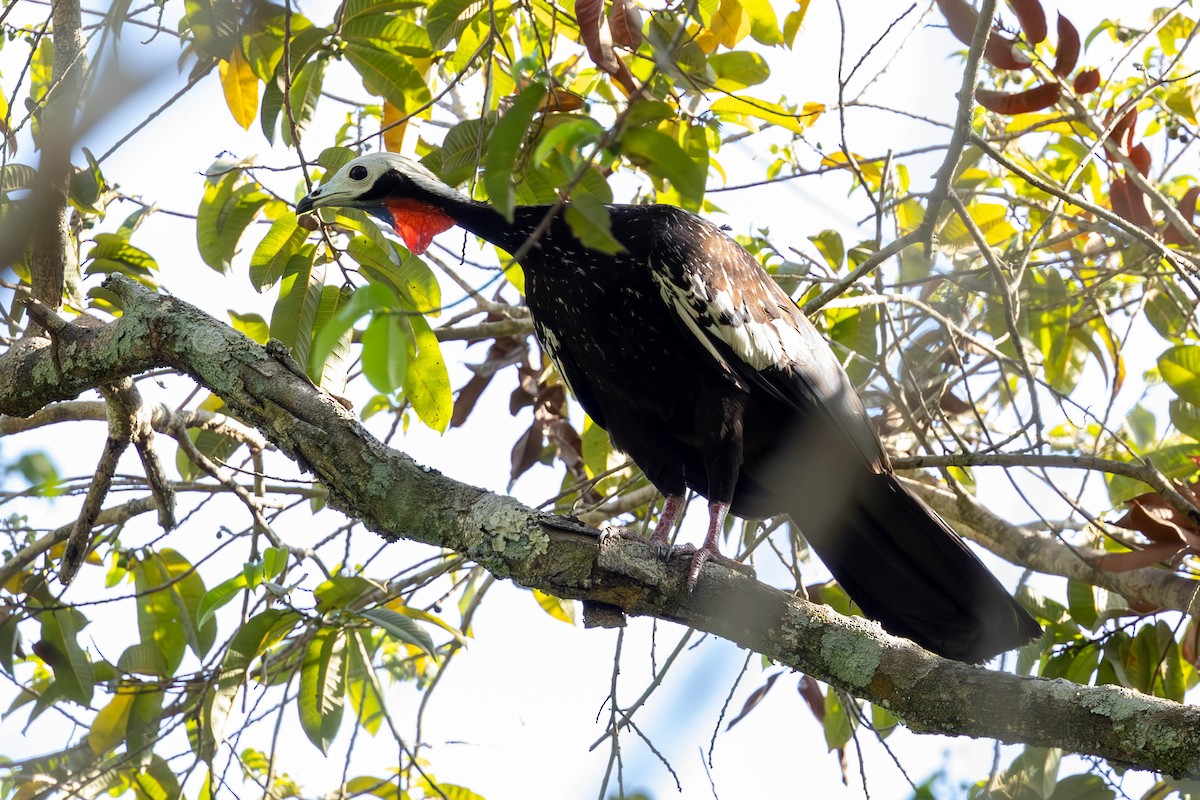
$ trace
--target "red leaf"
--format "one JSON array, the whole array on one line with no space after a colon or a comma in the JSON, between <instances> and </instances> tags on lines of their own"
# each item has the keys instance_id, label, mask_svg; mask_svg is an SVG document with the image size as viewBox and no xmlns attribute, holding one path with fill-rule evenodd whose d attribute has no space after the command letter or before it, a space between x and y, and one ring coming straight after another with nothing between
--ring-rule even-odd
<instances>
[{"instance_id":1,"label":"red leaf","mask_svg":"<svg viewBox=\"0 0 1200 800\"><path fill-rule=\"evenodd\" d=\"M643 40L641 15L632 0L613 0L609 13L609 24L614 44L633 50L637 50Z\"/></svg>"},{"instance_id":2,"label":"red leaf","mask_svg":"<svg viewBox=\"0 0 1200 800\"><path fill-rule=\"evenodd\" d=\"M1018 70L1029 68L1032 62L1026 57L1016 51L1016 41L993 30L990 35L984 49L984 58L995 66L1003 69Z\"/></svg>"},{"instance_id":3,"label":"red leaf","mask_svg":"<svg viewBox=\"0 0 1200 800\"><path fill-rule=\"evenodd\" d=\"M482 393L491 381L494 375L474 375L460 390L455 400L450 425L451 429L463 425L477 402Z\"/></svg>"},{"instance_id":4,"label":"red leaf","mask_svg":"<svg viewBox=\"0 0 1200 800\"><path fill-rule=\"evenodd\" d=\"M1058 46L1056 54L1056 61L1053 71L1055 75L1064 78L1074 70L1079 57L1081 44L1079 34L1074 25L1065 17L1059 14L1057 19L1058 39Z\"/></svg>"},{"instance_id":5,"label":"red leaf","mask_svg":"<svg viewBox=\"0 0 1200 800\"><path fill-rule=\"evenodd\" d=\"M819 723L824 724L825 716L825 706L824 697L816 680L808 675L802 675L797 687L799 693Z\"/></svg>"},{"instance_id":6,"label":"red leaf","mask_svg":"<svg viewBox=\"0 0 1200 800\"><path fill-rule=\"evenodd\" d=\"M972 409L971 405L949 391L944 391L940 399L939 404L942 410L948 414L955 415L965 413Z\"/></svg>"},{"instance_id":7,"label":"red leaf","mask_svg":"<svg viewBox=\"0 0 1200 800\"><path fill-rule=\"evenodd\" d=\"M1126 134L1131 132L1136 122L1137 114L1136 107L1125 114L1113 129L1108 138L1106 143L1110 146L1117 147ZM1105 127L1107 128L1111 121L1112 113L1111 111L1105 116Z\"/></svg>"},{"instance_id":8,"label":"red leaf","mask_svg":"<svg viewBox=\"0 0 1200 800\"><path fill-rule=\"evenodd\" d=\"M976 101L985 108L996 113L1012 115L1040 110L1053 105L1059 98L1061 87L1056 84L1041 84L1026 91L1015 93L1008 93L984 89L976 89Z\"/></svg>"},{"instance_id":9,"label":"red leaf","mask_svg":"<svg viewBox=\"0 0 1200 800\"><path fill-rule=\"evenodd\" d=\"M1009 0L1009 4L1016 15L1022 31L1027 42L1035 44L1045 40L1047 33L1047 22L1044 10L1038 0Z\"/></svg>"},{"instance_id":10,"label":"red leaf","mask_svg":"<svg viewBox=\"0 0 1200 800\"><path fill-rule=\"evenodd\" d=\"M522 435L513 446L511 458L510 486L526 471L539 461L543 448L543 438L540 423L534 422Z\"/></svg>"},{"instance_id":11,"label":"red leaf","mask_svg":"<svg viewBox=\"0 0 1200 800\"><path fill-rule=\"evenodd\" d=\"M1157 543L1149 545L1141 550L1106 554L1089 559L1092 564L1099 569L1111 572L1124 572L1153 566L1161 562L1171 560L1183 547L1178 544Z\"/></svg>"},{"instance_id":12,"label":"red leaf","mask_svg":"<svg viewBox=\"0 0 1200 800\"><path fill-rule=\"evenodd\" d=\"M580 35L593 62L606 72L611 73L616 69L617 60L612 48L612 42L607 30L601 27L603 0L575 0L575 16L580 29Z\"/></svg>"},{"instance_id":13,"label":"red leaf","mask_svg":"<svg viewBox=\"0 0 1200 800\"><path fill-rule=\"evenodd\" d=\"M977 11L964 0L937 0L937 4L947 21L949 29L964 44L970 44L979 18ZM1014 52L1016 41L1001 34L993 29L985 46L984 57L992 64L1002 69L1017 70L1028 68L1032 63L1022 57L1018 57Z\"/></svg>"},{"instance_id":14,"label":"red leaf","mask_svg":"<svg viewBox=\"0 0 1200 800\"><path fill-rule=\"evenodd\" d=\"M1113 211L1127 220L1147 229L1152 226L1152 220L1142 191L1130 182L1128 178L1119 178L1112 181L1110 188L1110 205Z\"/></svg>"},{"instance_id":15,"label":"red leaf","mask_svg":"<svg viewBox=\"0 0 1200 800\"><path fill-rule=\"evenodd\" d=\"M1151 167L1151 156L1150 152L1144 143L1140 143L1129 151L1129 158L1137 169L1142 175L1148 175Z\"/></svg>"},{"instance_id":16,"label":"red leaf","mask_svg":"<svg viewBox=\"0 0 1200 800\"><path fill-rule=\"evenodd\" d=\"M978 21L978 13L964 0L937 0L937 4L947 21L949 29L958 40L964 44L970 44Z\"/></svg>"},{"instance_id":17,"label":"red leaf","mask_svg":"<svg viewBox=\"0 0 1200 800\"><path fill-rule=\"evenodd\" d=\"M1081 95L1089 93L1097 89L1100 83L1100 74L1097 69L1091 68L1080 72L1074 79L1073 88L1076 94Z\"/></svg>"},{"instance_id":18,"label":"red leaf","mask_svg":"<svg viewBox=\"0 0 1200 800\"><path fill-rule=\"evenodd\" d=\"M741 720L760 703L773 686L773 685L782 672L777 672L768 677L764 685L754 690L747 699L738 715L727 725L726 731L730 730L735 724Z\"/></svg>"},{"instance_id":19,"label":"red leaf","mask_svg":"<svg viewBox=\"0 0 1200 800\"><path fill-rule=\"evenodd\" d=\"M1181 653L1184 659L1195 666L1200 666L1200 625L1197 624L1197 619L1193 616L1189 621L1183 636L1180 641L1181 647Z\"/></svg>"},{"instance_id":20,"label":"red leaf","mask_svg":"<svg viewBox=\"0 0 1200 800\"><path fill-rule=\"evenodd\" d=\"M1177 204L1177 208L1183 218L1190 224L1195 216L1197 198L1200 194L1200 187L1192 186ZM1164 233L1164 241L1169 244L1181 245L1189 242L1183 232L1178 230L1173 224L1168 223Z\"/></svg>"},{"instance_id":21,"label":"red leaf","mask_svg":"<svg viewBox=\"0 0 1200 800\"><path fill-rule=\"evenodd\" d=\"M1139 531L1154 543L1178 546L1185 543L1185 534L1170 518L1169 514L1173 509L1148 503L1144 504L1136 498L1130 501L1130 508L1124 516L1112 524L1131 530ZM1159 495L1143 495L1142 497L1155 498Z\"/></svg>"}]
</instances>

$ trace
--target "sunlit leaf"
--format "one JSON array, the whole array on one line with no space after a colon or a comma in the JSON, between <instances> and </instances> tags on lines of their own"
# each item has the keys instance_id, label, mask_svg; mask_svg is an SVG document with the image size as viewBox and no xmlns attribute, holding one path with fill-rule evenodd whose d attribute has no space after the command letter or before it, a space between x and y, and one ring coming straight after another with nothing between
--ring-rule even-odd
<instances>
[{"instance_id":1,"label":"sunlit leaf","mask_svg":"<svg viewBox=\"0 0 1200 800\"><path fill-rule=\"evenodd\" d=\"M316 633L307 648L301 668L297 702L301 726L310 741L325 754L340 728L343 713L347 664L345 654L345 634L341 629L323 628Z\"/></svg>"}]
</instances>

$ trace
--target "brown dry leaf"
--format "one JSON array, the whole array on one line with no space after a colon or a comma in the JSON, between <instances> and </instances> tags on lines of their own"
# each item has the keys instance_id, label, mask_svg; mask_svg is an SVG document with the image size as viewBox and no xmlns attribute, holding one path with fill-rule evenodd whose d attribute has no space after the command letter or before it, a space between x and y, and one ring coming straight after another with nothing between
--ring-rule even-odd
<instances>
[{"instance_id":1,"label":"brown dry leaf","mask_svg":"<svg viewBox=\"0 0 1200 800\"><path fill-rule=\"evenodd\" d=\"M1072 23L1060 13L1057 20L1058 44L1056 54L1056 61L1053 71L1055 75L1064 78L1073 71L1077 63L1080 52L1081 43L1078 31Z\"/></svg>"},{"instance_id":2,"label":"brown dry leaf","mask_svg":"<svg viewBox=\"0 0 1200 800\"><path fill-rule=\"evenodd\" d=\"M612 73L616 70L617 60L612 48L612 39L607 26L602 24L603 18L603 0L575 0L575 14L580 30L580 35L589 55L595 64L606 72Z\"/></svg>"},{"instance_id":3,"label":"brown dry leaf","mask_svg":"<svg viewBox=\"0 0 1200 800\"><path fill-rule=\"evenodd\" d=\"M1077 74L1073 82L1073 89L1077 95L1087 94L1098 88L1101 79L1099 71L1094 68L1084 70Z\"/></svg>"},{"instance_id":4,"label":"brown dry leaf","mask_svg":"<svg viewBox=\"0 0 1200 800\"><path fill-rule=\"evenodd\" d=\"M614 44L636 51L643 40L642 27L643 21L640 13L633 0L613 0L608 16L611 33Z\"/></svg>"},{"instance_id":5,"label":"brown dry leaf","mask_svg":"<svg viewBox=\"0 0 1200 800\"><path fill-rule=\"evenodd\" d=\"M817 680L807 675L802 675L797 687L797 690L816 719L823 725L825 720L825 707L824 698Z\"/></svg>"},{"instance_id":6,"label":"brown dry leaf","mask_svg":"<svg viewBox=\"0 0 1200 800\"><path fill-rule=\"evenodd\" d=\"M1016 15L1023 34L1027 42L1035 44L1045 40L1047 33L1047 22L1045 13L1039 0L1009 0L1009 4Z\"/></svg>"},{"instance_id":7,"label":"brown dry leaf","mask_svg":"<svg viewBox=\"0 0 1200 800\"><path fill-rule=\"evenodd\" d=\"M985 108L996 113L1012 115L1042 110L1057 102L1062 88L1057 84L1042 84L1023 92L1009 93L977 88L975 93L977 102Z\"/></svg>"},{"instance_id":8,"label":"brown dry leaf","mask_svg":"<svg viewBox=\"0 0 1200 800\"><path fill-rule=\"evenodd\" d=\"M1099 569L1110 572L1124 572L1153 566L1161 562L1173 559L1183 548L1181 544L1170 544L1156 543L1139 550L1115 553L1109 553L1091 558L1090 562Z\"/></svg>"},{"instance_id":9,"label":"brown dry leaf","mask_svg":"<svg viewBox=\"0 0 1200 800\"><path fill-rule=\"evenodd\" d=\"M1177 208L1182 218L1190 224L1195 216L1197 198L1200 194L1200 187L1193 187L1188 189L1184 196L1177 202ZM1183 232L1179 230L1172 224L1168 223L1163 233L1164 240L1167 244L1182 245L1188 242Z\"/></svg>"},{"instance_id":10,"label":"brown dry leaf","mask_svg":"<svg viewBox=\"0 0 1200 800\"><path fill-rule=\"evenodd\" d=\"M759 687L752 692L745 702L741 710L727 725L726 731L730 730L732 727L745 717L762 701L773 686L775 682L783 673L777 672L768 677L764 685Z\"/></svg>"}]
</instances>

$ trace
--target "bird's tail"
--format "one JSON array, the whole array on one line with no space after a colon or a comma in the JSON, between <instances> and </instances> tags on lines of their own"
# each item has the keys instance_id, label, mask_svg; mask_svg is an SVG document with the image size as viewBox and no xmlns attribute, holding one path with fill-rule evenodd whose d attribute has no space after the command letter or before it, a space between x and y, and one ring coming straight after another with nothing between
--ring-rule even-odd
<instances>
[{"instance_id":1,"label":"bird's tail","mask_svg":"<svg viewBox=\"0 0 1200 800\"><path fill-rule=\"evenodd\" d=\"M1024 644L1041 633L1040 628L950 527L931 509L890 474L872 473L856 482L851 499L836 515L819 514L815 525L804 524L813 509L799 509L792 515L832 574L867 616L878 621L887 631L912 640L937 654L973 664Z\"/></svg>"}]
</instances>

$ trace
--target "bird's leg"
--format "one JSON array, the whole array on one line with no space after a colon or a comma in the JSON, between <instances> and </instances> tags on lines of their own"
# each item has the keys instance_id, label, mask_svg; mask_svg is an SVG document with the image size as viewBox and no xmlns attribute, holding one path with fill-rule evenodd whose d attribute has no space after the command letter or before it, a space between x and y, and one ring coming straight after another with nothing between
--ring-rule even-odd
<instances>
[{"instance_id":1,"label":"bird's leg","mask_svg":"<svg viewBox=\"0 0 1200 800\"><path fill-rule=\"evenodd\" d=\"M684 506L685 500L684 495L668 494L654 530L648 541L655 552L660 558L667 558L671 552L670 535L673 528Z\"/></svg>"},{"instance_id":2,"label":"bird's leg","mask_svg":"<svg viewBox=\"0 0 1200 800\"><path fill-rule=\"evenodd\" d=\"M712 557L727 563L730 561L720 553L718 539L724 528L724 523L731 504L722 502L709 502L709 520L708 531L704 542L694 554L689 568L688 583L689 589L694 589L705 563Z\"/></svg>"}]
</instances>

